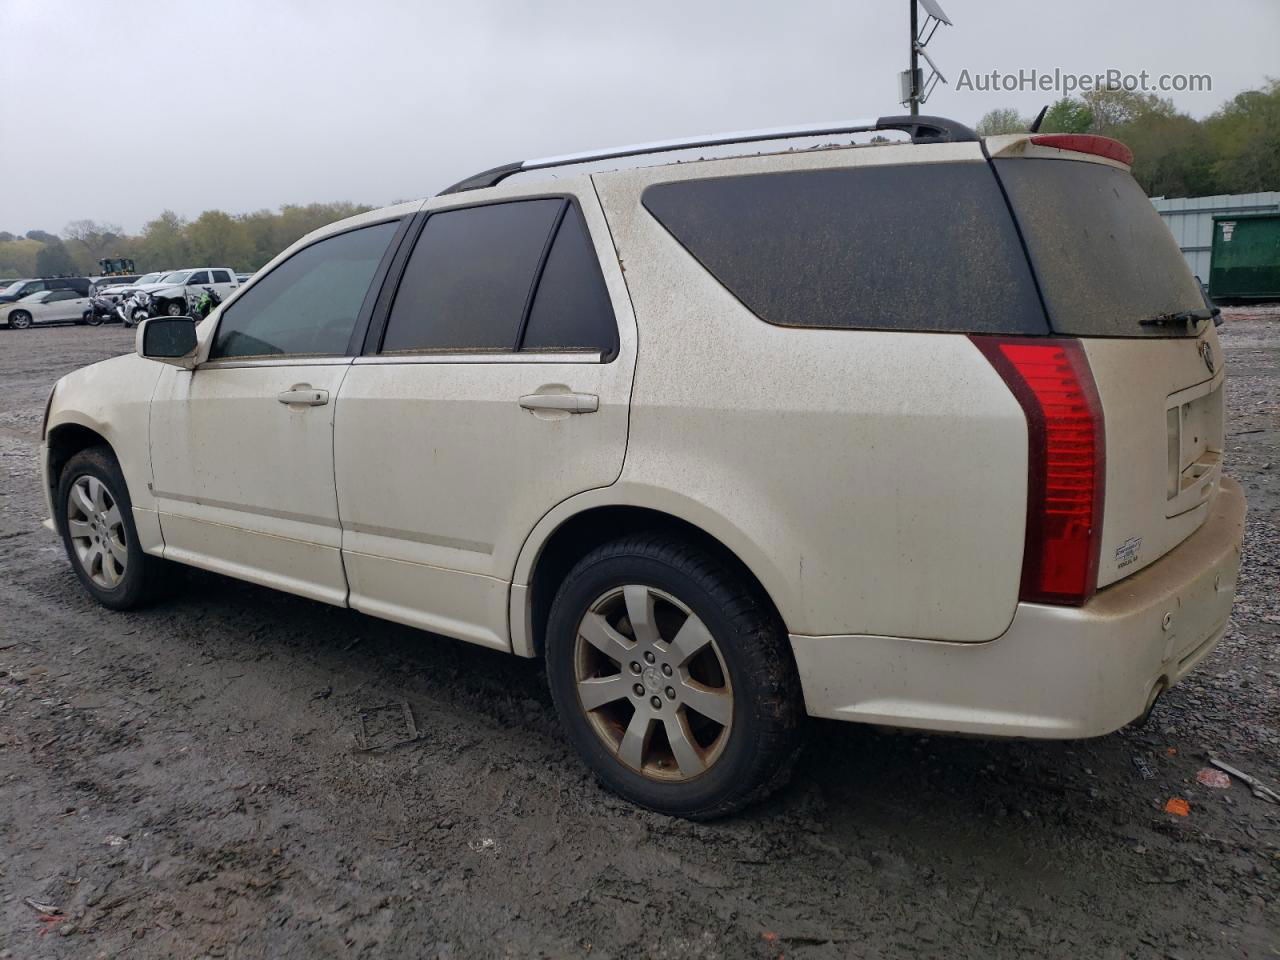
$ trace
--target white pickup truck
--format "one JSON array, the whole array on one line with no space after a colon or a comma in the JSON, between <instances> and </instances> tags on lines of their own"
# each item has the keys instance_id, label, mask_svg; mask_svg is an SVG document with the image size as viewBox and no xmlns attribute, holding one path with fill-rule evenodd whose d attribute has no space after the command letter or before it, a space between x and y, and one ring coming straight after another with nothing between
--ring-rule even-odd
<instances>
[{"instance_id":1,"label":"white pickup truck","mask_svg":"<svg viewBox=\"0 0 1280 960\"><path fill-rule=\"evenodd\" d=\"M150 312L154 315L182 316L188 313L188 297L198 298L203 288L212 288L220 300L224 300L240 285L235 273L228 268L207 268L185 268L165 274L158 282L140 286L136 289L150 298Z\"/></svg>"}]
</instances>

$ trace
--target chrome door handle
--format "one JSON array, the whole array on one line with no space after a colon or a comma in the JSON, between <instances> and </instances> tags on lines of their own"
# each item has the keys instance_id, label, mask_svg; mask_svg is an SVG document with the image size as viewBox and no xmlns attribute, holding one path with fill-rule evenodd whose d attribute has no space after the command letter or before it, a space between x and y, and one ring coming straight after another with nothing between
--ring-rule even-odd
<instances>
[{"instance_id":1,"label":"chrome door handle","mask_svg":"<svg viewBox=\"0 0 1280 960\"><path fill-rule=\"evenodd\" d=\"M573 414L579 414L595 412L599 409L599 399L597 395L574 393L559 393L555 394L534 394L522 396L519 401L520 406L525 409L535 411L542 410L561 411Z\"/></svg>"},{"instance_id":2,"label":"chrome door handle","mask_svg":"<svg viewBox=\"0 0 1280 960\"><path fill-rule=\"evenodd\" d=\"M283 391L277 394L277 399L281 404L315 406L327 404L329 400L329 394L327 390L313 388L305 384L298 384L288 390Z\"/></svg>"}]
</instances>

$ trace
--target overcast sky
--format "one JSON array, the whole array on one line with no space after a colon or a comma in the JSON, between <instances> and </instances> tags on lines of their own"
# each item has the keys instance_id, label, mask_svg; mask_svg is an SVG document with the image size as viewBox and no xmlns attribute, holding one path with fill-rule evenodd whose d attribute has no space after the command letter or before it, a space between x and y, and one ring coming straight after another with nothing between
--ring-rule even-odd
<instances>
[{"instance_id":1,"label":"overcast sky","mask_svg":"<svg viewBox=\"0 0 1280 960\"><path fill-rule=\"evenodd\" d=\"M351 200L376 204L425 196L470 173L509 160L683 135L898 113L898 77L907 57L907 0L647 0L617 4L602 0L453 0L212 0L0 0L0 229L61 231L71 219L92 218L135 230L166 207L190 218L211 207L234 213L310 201ZM1210 72L1212 93L1172 95L1177 105L1198 117L1280 71L1278 0L1076 0L1054 4L1021 0L939 0L955 25L940 29L928 50L954 86L939 88L924 110L974 124L988 108L1010 106L1030 115L1055 94L959 91L953 84L963 71L1018 70Z\"/></svg>"}]
</instances>

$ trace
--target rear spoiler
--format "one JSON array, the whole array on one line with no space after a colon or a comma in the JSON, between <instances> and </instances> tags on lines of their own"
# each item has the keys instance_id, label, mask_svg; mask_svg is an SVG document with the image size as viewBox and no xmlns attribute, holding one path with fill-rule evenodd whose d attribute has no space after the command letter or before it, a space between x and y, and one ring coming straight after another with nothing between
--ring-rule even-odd
<instances>
[{"instance_id":1,"label":"rear spoiler","mask_svg":"<svg viewBox=\"0 0 1280 960\"><path fill-rule=\"evenodd\" d=\"M985 138L988 155L992 157L1027 157L1106 161L1127 169L1131 168L1134 157L1131 149L1122 142L1106 137L1090 134L1014 134Z\"/></svg>"}]
</instances>

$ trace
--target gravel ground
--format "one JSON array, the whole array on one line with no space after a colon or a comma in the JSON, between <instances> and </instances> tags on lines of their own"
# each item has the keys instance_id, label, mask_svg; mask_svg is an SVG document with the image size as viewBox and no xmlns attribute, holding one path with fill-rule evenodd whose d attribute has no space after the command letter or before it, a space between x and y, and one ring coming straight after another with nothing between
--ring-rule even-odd
<instances>
[{"instance_id":1,"label":"gravel ground","mask_svg":"<svg viewBox=\"0 0 1280 960\"><path fill-rule=\"evenodd\" d=\"M1253 796L1240 781L1216 790L1196 783L1210 753L1280 789L1280 536L1280 309L1231 310L1221 333L1231 367L1228 470L1244 483L1251 505L1240 596L1228 637L1186 682L1168 693L1147 725L1086 742L1020 743L889 734L854 725L818 723L791 788L736 819L700 826L636 810L597 788L560 736L539 665L196 571L172 600L141 613L111 614L92 604L44 529L34 453L47 388L64 371L132 348L132 335L115 327L0 331L0 550L6 575L0 583L0 957L727 957L1274 957L1280 954L1280 809ZM369 715L374 747L399 735L401 701L411 705L421 739L365 752L353 748L358 711L390 703L394 710ZM1171 796L1189 801L1189 817L1162 811Z\"/></svg>"}]
</instances>

